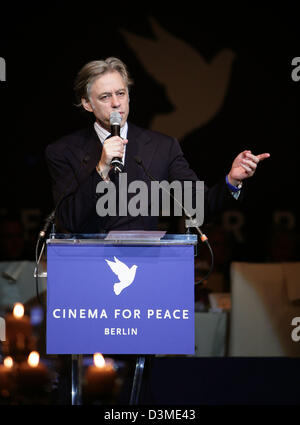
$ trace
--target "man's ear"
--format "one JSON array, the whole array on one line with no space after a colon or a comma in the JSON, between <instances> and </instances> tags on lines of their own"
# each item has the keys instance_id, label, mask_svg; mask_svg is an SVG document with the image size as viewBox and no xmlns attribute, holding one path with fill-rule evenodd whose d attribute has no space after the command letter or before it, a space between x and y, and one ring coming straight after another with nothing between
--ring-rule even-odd
<instances>
[{"instance_id":1,"label":"man's ear","mask_svg":"<svg viewBox=\"0 0 300 425\"><path fill-rule=\"evenodd\" d=\"M83 98L81 98L81 101L82 105L86 111L91 112L93 112L93 108L91 104L87 99Z\"/></svg>"}]
</instances>

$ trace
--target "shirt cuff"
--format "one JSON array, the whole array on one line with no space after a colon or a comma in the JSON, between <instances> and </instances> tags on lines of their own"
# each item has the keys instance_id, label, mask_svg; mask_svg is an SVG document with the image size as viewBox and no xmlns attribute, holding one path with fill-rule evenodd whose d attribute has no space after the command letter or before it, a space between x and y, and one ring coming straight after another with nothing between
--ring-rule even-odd
<instances>
[{"instance_id":1,"label":"shirt cuff","mask_svg":"<svg viewBox=\"0 0 300 425\"><path fill-rule=\"evenodd\" d=\"M237 198L239 197L242 185L242 182L239 186L235 186L229 183L228 176L227 174L226 176L226 183L232 195L235 199L239 199Z\"/></svg>"}]
</instances>

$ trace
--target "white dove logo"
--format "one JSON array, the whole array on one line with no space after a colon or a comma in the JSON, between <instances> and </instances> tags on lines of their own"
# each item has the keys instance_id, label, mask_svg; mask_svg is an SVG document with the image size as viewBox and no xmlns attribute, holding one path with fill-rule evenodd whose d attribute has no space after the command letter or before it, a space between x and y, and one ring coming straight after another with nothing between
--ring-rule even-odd
<instances>
[{"instance_id":1,"label":"white dove logo","mask_svg":"<svg viewBox=\"0 0 300 425\"><path fill-rule=\"evenodd\" d=\"M134 265L130 268L125 264L119 260L114 256L115 263L106 259L105 260L113 272L117 275L120 282L114 283L114 291L116 295L119 295L122 291L125 288L129 286L133 283L136 273L137 265Z\"/></svg>"}]
</instances>

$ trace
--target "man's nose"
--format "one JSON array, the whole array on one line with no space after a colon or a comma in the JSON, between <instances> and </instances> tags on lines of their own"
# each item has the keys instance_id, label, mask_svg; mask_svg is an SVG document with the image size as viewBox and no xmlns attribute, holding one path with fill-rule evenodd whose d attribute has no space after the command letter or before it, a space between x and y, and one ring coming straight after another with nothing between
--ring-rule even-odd
<instances>
[{"instance_id":1,"label":"man's nose","mask_svg":"<svg viewBox=\"0 0 300 425\"><path fill-rule=\"evenodd\" d=\"M120 106L120 101L117 95L113 94L111 98L111 104L113 108L116 108Z\"/></svg>"}]
</instances>

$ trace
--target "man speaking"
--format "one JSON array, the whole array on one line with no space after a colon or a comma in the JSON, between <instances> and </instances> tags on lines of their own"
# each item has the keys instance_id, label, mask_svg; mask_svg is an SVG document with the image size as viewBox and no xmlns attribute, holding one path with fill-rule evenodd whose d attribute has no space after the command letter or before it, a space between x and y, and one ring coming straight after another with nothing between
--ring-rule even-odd
<instances>
[{"instance_id":1,"label":"man speaking","mask_svg":"<svg viewBox=\"0 0 300 425\"><path fill-rule=\"evenodd\" d=\"M163 134L138 127L128 121L129 111L129 89L132 83L126 65L118 58L110 57L106 59L89 62L79 71L75 83L75 92L80 106L95 116L94 125L66 136L46 147L46 157L52 181L54 200L57 206L56 217L61 230L74 233L105 233L111 230L156 230L159 217L148 215L117 215L101 217L97 214L96 207L99 195L95 189L100 181L113 182L118 186L118 172L127 173L127 182L144 181L150 187L149 174L159 181L197 182L199 178L189 166L176 139ZM204 187L204 211L205 221L211 220L215 214L221 212L231 197L238 198L242 189L243 180L253 175L259 162L270 156L267 152L256 156L246 149L235 158L227 175L210 188ZM118 124L110 121L119 116ZM119 130L114 132L114 125L120 126ZM136 157L144 166L137 165ZM133 195L128 194L128 203Z\"/></svg>"}]
</instances>

